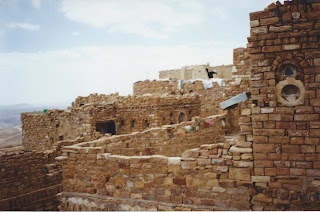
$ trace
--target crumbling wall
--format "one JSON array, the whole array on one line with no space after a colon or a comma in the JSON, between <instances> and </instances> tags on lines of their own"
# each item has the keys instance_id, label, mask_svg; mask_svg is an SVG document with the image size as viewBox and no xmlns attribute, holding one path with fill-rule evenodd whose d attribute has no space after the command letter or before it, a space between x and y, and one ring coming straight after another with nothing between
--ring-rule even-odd
<instances>
[{"instance_id":1,"label":"crumbling wall","mask_svg":"<svg viewBox=\"0 0 320 212\"><path fill-rule=\"evenodd\" d=\"M49 110L45 113L21 113L22 127L22 133L23 135L22 144L26 150L49 150L60 141L67 139L75 139L78 137L82 137L88 140L99 136L95 134L95 126L92 125L92 112L89 110L72 109L74 110Z\"/></svg>"},{"instance_id":2,"label":"crumbling wall","mask_svg":"<svg viewBox=\"0 0 320 212\"><path fill-rule=\"evenodd\" d=\"M180 135L182 140L191 139L195 142L206 140L207 145L202 145L184 152L181 158L176 154L171 157L157 155L139 156L126 152L116 151L111 144L120 144L120 147L130 149L130 145L144 145L137 140L127 142L130 137L140 137L140 142L145 141L146 147L150 146L149 140L144 140L144 133L125 136L116 136L109 147L106 138L63 148L64 156L60 158L63 166L63 191L61 195L61 203L60 210L177 210L181 209L230 210L250 210L250 196L252 192L253 184L250 179L253 172L252 149L244 147L234 138L226 140L222 143L218 143L219 132L223 131L221 116L207 118L215 122L213 126L194 132L179 134L179 125L176 131L172 128L174 141L180 143ZM167 146L175 150L176 146L166 135L162 139L162 129L153 129L154 133L158 133L157 141L167 142ZM162 153L161 146L157 152L150 152L156 154ZM152 147L159 147L156 141ZM119 153L124 155L114 155ZM140 151L144 151L139 147Z\"/></svg>"},{"instance_id":3,"label":"crumbling wall","mask_svg":"<svg viewBox=\"0 0 320 212\"><path fill-rule=\"evenodd\" d=\"M138 95L151 94L157 96L163 95L182 96L180 95L187 96L199 96L199 100L201 103L200 113L201 117L205 117L219 114L224 113L220 106L220 101L228 99L224 94L224 88L220 86L215 82L197 80L195 81L173 81L169 80L165 81L161 80L161 81L154 80L152 81L135 82L134 87L134 95ZM209 87L204 87L204 83L213 85ZM177 85L182 84L182 87Z\"/></svg>"},{"instance_id":4,"label":"crumbling wall","mask_svg":"<svg viewBox=\"0 0 320 212\"><path fill-rule=\"evenodd\" d=\"M198 117L195 118L191 121L173 125L167 125L160 127L151 129L141 132L136 132L131 134L115 136L107 138L101 138L97 140L77 144L76 147L103 147L107 153L130 156L141 155L152 155L177 156L181 155L185 150L197 147L201 144L206 144L210 141L216 141L221 138L221 134L223 136L226 129L224 125L225 115L219 115L202 119Z\"/></svg>"},{"instance_id":5,"label":"crumbling wall","mask_svg":"<svg viewBox=\"0 0 320 212\"><path fill-rule=\"evenodd\" d=\"M50 110L45 113L25 113L21 114L23 133L23 139L22 143L27 150L46 150L50 149L60 140L82 138L87 141L99 138L104 135L97 131L97 123L114 122L116 134L124 134L138 131L142 131L153 127L157 127L168 124L173 124L185 121L191 120L192 117L200 115L200 103L197 96L181 97L171 96L162 98L150 96L130 97L117 97L117 102L107 103L100 99L108 99L106 95L93 95L88 98L80 98L75 102L82 102L84 105L74 106L66 110Z\"/></svg>"},{"instance_id":6,"label":"crumbling wall","mask_svg":"<svg viewBox=\"0 0 320 212\"><path fill-rule=\"evenodd\" d=\"M49 150L45 151L28 151L21 147L16 147L0 150L0 210L6 211L11 210L47 211L48 210L52 211L57 210L60 203L58 195L62 190L62 166L55 161L56 157L60 158L61 152L61 147L64 146L72 145L83 142L83 139L77 139L75 140L65 140L59 142Z\"/></svg>"},{"instance_id":7,"label":"crumbling wall","mask_svg":"<svg viewBox=\"0 0 320 212\"><path fill-rule=\"evenodd\" d=\"M56 151L45 152L36 152L21 150L13 152L0 152L0 210L56 210L59 204L59 200L56 194L62 191L61 167L60 170L54 163L54 159L57 155Z\"/></svg>"},{"instance_id":8,"label":"crumbling wall","mask_svg":"<svg viewBox=\"0 0 320 212\"><path fill-rule=\"evenodd\" d=\"M194 65L192 66L187 66L183 67L180 69L161 71L159 73L159 79L163 79L182 80L186 80L205 79L209 79L208 72L216 72L210 77L212 78L216 78L231 79L232 77L232 65L226 65L212 67L209 65Z\"/></svg>"},{"instance_id":9,"label":"crumbling wall","mask_svg":"<svg viewBox=\"0 0 320 212\"><path fill-rule=\"evenodd\" d=\"M250 84L254 106L252 108L253 147L254 157L254 175L261 180L254 184L256 192L252 199L254 205L253 210L319 210L320 175L319 122L319 105L320 99L319 90L320 80L319 76L320 72L319 35L320 3L313 3L319 1L296 1L285 1L282 6L279 2L270 5L263 11L250 14L251 35L248 44L252 67L252 75Z\"/></svg>"}]
</instances>

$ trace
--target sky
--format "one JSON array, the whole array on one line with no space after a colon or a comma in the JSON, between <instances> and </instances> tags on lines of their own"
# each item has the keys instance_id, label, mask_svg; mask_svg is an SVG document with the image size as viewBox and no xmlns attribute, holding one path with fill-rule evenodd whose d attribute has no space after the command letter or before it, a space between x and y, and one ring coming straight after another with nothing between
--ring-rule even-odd
<instances>
[{"instance_id":1,"label":"sky","mask_svg":"<svg viewBox=\"0 0 320 212\"><path fill-rule=\"evenodd\" d=\"M86 96L92 93L108 94L117 92L121 95L132 94L133 83L147 79L158 79L159 71L164 70L177 69L184 66L205 64L209 62L211 66L232 64L233 49L246 46L249 35L249 13L262 10L274 1L270 0L230 0L226 1L218 0L0 0L0 105L8 105L26 103L37 105L55 105L70 104L79 96Z\"/></svg>"}]
</instances>

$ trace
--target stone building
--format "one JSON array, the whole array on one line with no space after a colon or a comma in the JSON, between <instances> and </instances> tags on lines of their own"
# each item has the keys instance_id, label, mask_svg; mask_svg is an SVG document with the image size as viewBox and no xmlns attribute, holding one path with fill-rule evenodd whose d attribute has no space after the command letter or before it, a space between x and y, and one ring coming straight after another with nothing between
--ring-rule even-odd
<instances>
[{"instance_id":1,"label":"stone building","mask_svg":"<svg viewBox=\"0 0 320 212\"><path fill-rule=\"evenodd\" d=\"M219 66L212 67L209 65L195 65L193 66L186 66L179 69L160 71L159 74L159 78L162 79L168 79L183 80L204 79L214 78L231 79L232 75L233 65Z\"/></svg>"},{"instance_id":2,"label":"stone building","mask_svg":"<svg viewBox=\"0 0 320 212\"><path fill-rule=\"evenodd\" d=\"M188 80L181 78L138 82L134 84L134 95L127 97L115 95L93 95L78 98L68 110L50 110L43 114L22 114L23 128L23 150L15 149L0 152L0 210L211 210L320 210L320 111L320 55L319 51L320 3L316 0L294 0L270 4L265 10L249 14L251 30L247 48L234 49L232 77L222 80ZM222 110L220 103L244 92L248 94L248 100ZM115 130L108 135L111 124Z\"/></svg>"}]
</instances>

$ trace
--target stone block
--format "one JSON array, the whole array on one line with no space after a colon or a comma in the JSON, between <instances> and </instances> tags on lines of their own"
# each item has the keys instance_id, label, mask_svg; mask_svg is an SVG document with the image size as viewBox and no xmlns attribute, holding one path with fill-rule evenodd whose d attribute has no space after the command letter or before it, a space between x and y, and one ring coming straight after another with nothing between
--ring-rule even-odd
<instances>
[{"instance_id":1,"label":"stone block","mask_svg":"<svg viewBox=\"0 0 320 212\"><path fill-rule=\"evenodd\" d=\"M251 153L252 152L252 148L241 148L234 146L232 146L229 151L233 153Z\"/></svg>"},{"instance_id":2,"label":"stone block","mask_svg":"<svg viewBox=\"0 0 320 212\"><path fill-rule=\"evenodd\" d=\"M191 169L195 170L197 166L197 165L196 161L181 161L181 168L187 170L193 170Z\"/></svg>"},{"instance_id":3,"label":"stone block","mask_svg":"<svg viewBox=\"0 0 320 212\"><path fill-rule=\"evenodd\" d=\"M179 166L181 162L181 158L179 157L169 157L168 160L168 165L177 166Z\"/></svg>"},{"instance_id":4,"label":"stone block","mask_svg":"<svg viewBox=\"0 0 320 212\"><path fill-rule=\"evenodd\" d=\"M229 170L229 174L228 179L235 180L249 181L251 176L250 174L250 170L247 168L230 168Z\"/></svg>"},{"instance_id":5,"label":"stone block","mask_svg":"<svg viewBox=\"0 0 320 212\"><path fill-rule=\"evenodd\" d=\"M251 180L252 182L256 182L261 183L270 182L271 179L270 176L251 176Z\"/></svg>"},{"instance_id":6,"label":"stone block","mask_svg":"<svg viewBox=\"0 0 320 212\"><path fill-rule=\"evenodd\" d=\"M245 110L244 108L241 112L241 116L250 116L251 114L251 109L247 108Z\"/></svg>"},{"instance_id":7,"label":"stone block","mask_svg":"<svg viewBox=\"0 0 320 212\"><path fill-rule=\"evenodd\" d=\"M269 25L274 24L279 22L279 17L271 17L273 18L260 19L260 24L264 26L265 25Z\"/></svg>"},{"instance_id":8,"label":"stone block","mask_svg":"<svg viewBox=\"0 0 320 212\"><path fill-rule=\"evenodd\" d=\"M251 28L259 26L260 24L259 20L252 20L254 21L250 21L250 26Z\"/></svg>"},{"instance_id":9,"label":"stone block","mask_svg":"<svg viewBox=\"0 0 320 212\"><path fill-rule=\"evenodd\" d=\"M268 153L275 152L275 145L273 144L253 144L253 152L263 152Z\"/></svg>"},{"instance_id":10,"label":"stone block","mask_svg":"<svg viewBox=\"0 0 320 212\"><path fill-rule=\"evenodd\" d=\"M173 178L173 183L180 186L185 186L186 184L186 179L184 178Z\"/></svg>"},{"instance_id":11,"label":"stone block","mask_svg":"<svg viewBox=\"0 0 320 212\"><path fill-rule=\"evenodd\" d=\"M255 35L264 34L268 33L268 27L267 26L263 26L259 27L251 28L250 32L251 30L251 35Z\"/></svg>"},{"instance_id":12,"label":"stone block","mask_svg":"<svg viewBox=\"0 0 320 212\"><path fill-rule=\"evenodd\" d=\"M307 169L307 176L314 177L320 177L320 169Z\"/></svg>"},{"instance_id":13,"label":"stone block","mask_svg":"<svg viewBox=\"0 0 320 212\"><path fill-rule=\"evenodd\" d=\"M293 176L305 176L306 174L306 169L300 169L294 168L290 168L290 175Z\"/></svg>"}]
</instances>

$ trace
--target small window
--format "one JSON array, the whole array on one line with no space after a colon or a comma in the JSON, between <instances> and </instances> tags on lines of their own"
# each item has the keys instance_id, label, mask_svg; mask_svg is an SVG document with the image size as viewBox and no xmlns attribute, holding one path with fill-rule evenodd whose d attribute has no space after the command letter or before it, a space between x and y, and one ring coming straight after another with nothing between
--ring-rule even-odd
<instances>
[{"instance_id":1,"label":"small window","mask_svg":"<svg viewBox=\"0 0 320 212\"><path fill-rule=\"evenodd\" d=\"M290 101L294 101L300 97L300 92L299 88L294 85L286 85L282 90L282 97L286 100L290 102Z\"/></svg>"},{"instance_id":2,"label":"small window","mask_svg":"<svg viewBox=\"0 0 320 212\"><path fill-rule=\"evenodd\" d=\"M172 92L171 95L176 95L176 93L174 92Z\"/></svg>"},{"instance_id":3,"label":"small window","mask_svg":"<svg viewBox=\"0 0 320 212\"><path fill-rule=\"evenodd\" d=\"M147 121L149 120L145 120L144 123L146 128L149 128L150 126L149 122Z\"/></svg>"},{"instance_id":4,"label":"small window","mask_svg":"<svg viewBox=\"0 0 320 212\"><path fill-rule=\"evenodd\" d=\"M292 77L296 75L297 71L297 70L296 66L295 66L291 64L286 64L281 67L281 72L283 76L288 77Z\"/></svg>"},{"instance_id":5,"label":"small window","mask_svg":"<svg viewBox=\"0 0 320 212\"><path fill-rule=\"evenodd\" d=\"M137 121L133 120L131 122L131 128L135 128L136 126L136 122Z\"/></svg>"},{"instance_id":6,"label":"small window","mask_svg":"<svg viewBox=\"0 0 320 212\"><path fill-rule=\"evenodd\" d=\"M120 127L124 127L125 123L124 125L124 120L120 120Z\"/></svg>"},{"instance_id":7,"label":"small window","mask_svg":"<svg viewBox=\"0 0 320 212\"><path fill-rule=\"evenodd\" d=\"M189 94L193 94L193 90L189 90Z\"/></svg>"},{"instance_id":8,"label":"small window","mask_svg":"<svg viewBox=\"0 0 320 212\"><path fill-rule=\"evenodd\" d=\"M185 120L185 114L184 113L180 113L178 119L179 123L186 121Z\"/></svg>"}]
</instances>

